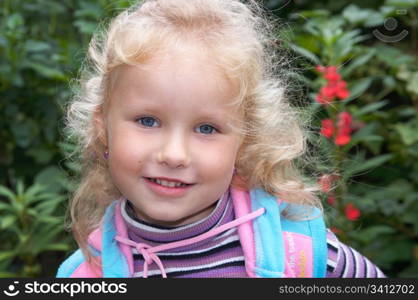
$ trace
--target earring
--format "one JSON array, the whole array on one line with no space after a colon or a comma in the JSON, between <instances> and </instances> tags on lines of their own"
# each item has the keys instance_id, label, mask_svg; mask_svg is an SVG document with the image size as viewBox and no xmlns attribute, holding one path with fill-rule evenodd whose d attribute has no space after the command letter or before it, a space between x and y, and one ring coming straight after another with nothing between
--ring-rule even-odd
<instances>
[{"instance_id":1,"label":"earring","mask_svg":"<svg viewBox=\"0 0 418 300\"><path fill-rule=\"evenodd\" d=\"M237 169L235 166L233 170L233 175L236 175L237 173Z\"/></svg>"},{"instance_id":2,"label":"earring","mask_svg":"<svg viewBox=\"0 0 418 300\"><path fill-rule=\"evenodd\" d=\"M108 159L109 155L109 152L107 148L104 152L104 158L107 159Z\"/></svg>"}]
</instances>

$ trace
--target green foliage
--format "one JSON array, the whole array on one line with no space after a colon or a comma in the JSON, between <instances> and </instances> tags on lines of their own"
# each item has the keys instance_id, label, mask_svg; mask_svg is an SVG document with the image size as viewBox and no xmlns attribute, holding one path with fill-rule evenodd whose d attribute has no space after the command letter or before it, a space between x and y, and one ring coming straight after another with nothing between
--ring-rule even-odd
<instances>
[{"instance_id":1,"label":"green foliage","mask_svg":"<svg viewBox=\"0 0 418 300\"><path fill-rule=\"evenodd\" d=\"M60 261L74 246L64 228L64 209L68 199L67 192L74 190L74 183L68 175L74 175L78 167L70 161L65 161L65 152L71 152L72 145L63 144L62 130L64 107L71 94L70 81L77 76L89 40L99 24L98 20L112 16L129 5L129 1L113 1L109 0L87 1L78 0L62 1L50 1L46 0L26 1L4 0L0 2L0 96L0 246L0 276L54 276ZM23 182L27 182L28 188L24 189Z\"/></svg>"},{"instance_id":2,"label":"green foliage","mask_svg":"<svg viewBox=\"0 0 418 300\"><path fill-rule=\"evenodd\" d=\"M293 6L290 12L281 16L293 20L292 32L288 39L288 46L299 59L303 72L295 77L310 88L307 109L318 114L316 128L321 128L320 120L327 118L335 120L339 112L345 111L351 114L354 124L350 142L343 146L338 146L323 136L318 140L309 141L319 148L323 147L339 176L335 183L336 189L328 194L324 192L324 201L331 195L335 198L332 206L325 201L328 213L328 224L336 229L340 239L361 252L382 268L387 275L393 277L416 277L418 273L418 188L417 163L418 135L418 46L417 42L418 12L418 1L389 1L368 4L342 1L341 6L329 3L320 7L315 3L305 3ZM343 100L338 100L329 105L318 105L316 95L325 82L314 68L318 65L337 66L350 91L350 96ZM350 220L345 210L348 203L354 204L362 213L358 220ZM396 19L398 28L385 28L385 22L390 18ZM409 34L399 40L384 38L398 34L405 29Z\"/></svg>"},{"instance_id":3,"label":"green foliage","mask_svg":"<svg viewBox=\"0 0 418 300\"><path fill-rule=\"evenodd\" d=\"M4 275L11 274L9 275L28 277L40 275L41 269L39 258L42 253L50 251L66 251L70 249L70 244L67 238L62 238L63 226L64 221L62 213L62 207L65 197L47 186L40 183L42 176L39 180L25 190L23 182L18 179L15 192L4 186L0 185L0 195L4 197L6 201L0 202L0 210L1 216L0 225L1 235L3 242L0 247L0 266ZM10 271L6 274L4 270Z\"/></svg>"}]
</instances>

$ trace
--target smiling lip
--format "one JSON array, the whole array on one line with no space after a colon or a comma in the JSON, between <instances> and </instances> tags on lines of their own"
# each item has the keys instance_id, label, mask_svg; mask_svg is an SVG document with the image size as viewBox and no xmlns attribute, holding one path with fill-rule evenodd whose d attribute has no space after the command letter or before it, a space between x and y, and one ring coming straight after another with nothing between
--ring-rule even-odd
<instances>
[{"instance_id":1,"label":"smiling lip","mask_svg":"<svg viewBox=\"0 0 418 300\"><path fill-rule=\"evenodd\" d=\"M167 187L159 184L155 182L153 182L147 178L144 178L145 181L150 190L157 194L161 196L178 197L180 197L184 195L194 184L186 185L188 186L172 187Z\"/></svg>"},{"instance_id":2,"label":"smiling lip","mask_svg":"<svg viewBox=\"0 0 418 300\"><path fill-rule=\"evenodd\" d=\"M193 184L191 183L185 182L178 179L163 177L146 177L144 178L149 178L163 180L172 182L176 182L186 184Z\"/></svg>"}]
</instances>

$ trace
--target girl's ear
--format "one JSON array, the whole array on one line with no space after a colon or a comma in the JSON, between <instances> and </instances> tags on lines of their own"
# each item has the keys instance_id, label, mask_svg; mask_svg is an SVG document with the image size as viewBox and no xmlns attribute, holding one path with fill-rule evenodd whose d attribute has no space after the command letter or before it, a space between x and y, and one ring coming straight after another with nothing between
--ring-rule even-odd
<instances>
[{"instance_id":1,"label":"girl's ear","mask_svg":"<svg viewBox=\"0 0 418 300\"><path fill-rule=\"evenodd\" d=\"M97 109L94 113L93 119L94 125L97 135L98 139L102 142L105 147L107 147L107 136L106 131L107 133L106 127L105 116L102 110L103 109Z\"/></svg>"}]
</instances>

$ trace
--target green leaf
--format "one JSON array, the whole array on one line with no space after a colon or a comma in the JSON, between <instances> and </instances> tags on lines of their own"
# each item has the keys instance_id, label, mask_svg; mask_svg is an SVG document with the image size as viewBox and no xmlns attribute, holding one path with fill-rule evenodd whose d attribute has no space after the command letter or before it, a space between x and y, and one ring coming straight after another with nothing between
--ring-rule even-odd
<instances>
[{"instance_id":1,"label":"green leaf","mask_svg":"<svg viewBox=\"0 0 418 300\"><path fill-rule=\"evenodd\" d=\"M408 79L407 83L406 90L412 94L418 96L418 72L413 72L415 73L412 73L410 78Z\"/></svg>"},{"instance_id":2,"label":"green leaf","mask_svg":"<svg viewBox=\"0 0 418 300\"><path fill-rule=\"evenodd\" d=\"M288 75L290 79L301 82L302 83L307 86L315 87L314 86L313 81L306 77L301 74L294 72L288 72L287 75Z\"/></svg>"},{"instance_id":3,"label":"green leaf","mask_svg":"<svg viewBox=\"0 0 418 300\"><path fill-rule=\"evenodd\" d=\"M12 215L8 215L3 217L2 217L0 221L0 228L4 230L11 226L17 221L16 216Z\"/></svg>"},{"instance_id":4,"label":"green leaf","mask_svg":"<svg viewBox=\"0 0 418 300\"><path fill-rule=\"evenodd\" d=\"M38 238L33 242L35 243L32 249L34 253L39 253L45 250L48 246L49 245L53 242L57 235L63 232L63 228L60 226L49 227L51 226L47 227L48 231L44 230L44 233L43 231L41 236L41 233Z\"/></svg>"},{"instance_id":5,"label":"green leaf","mask_svg":"<svg viewBox=\"0 0 418 300\"><path fill-rule=\"evenodd\" d=\"M53 157L55 153L43 145L40 145L36 147L32 147L26 151L26 154L34 158L35 161L39 164L46 164L50 162Z\"/></svg>"},{"instance_id":6,"label":"green leaf","mask_svg":"<svg viewBox=\"0 0 418 300\"><path fill-rule=\"evenodd\" d=\"M37 220L35 221L39 222L51 224L58 224L62 222L62 218L58 217L43 215L42 216L38 216Z\"/></svg>"},{"instance_id":7,"label":"green leaf","mask_svg":"<svg viewBox=\"0 0 418 300\"><path fill-rule=\"evenodd\" d=\"M9 272L1 271L0 271L0 278L10 278L17 277L17 275L18 274Z\"/></svg>"},{"instance_id":8,"label":"green leaf","mask_svg":"<svg viewBox=\"0 0 418 300\"><path fill-rule=\"evenodd\" d=\"M403 65L410 65L415 63L415 60L413 56L409 55L406 53L397 48L392 46L388 46L387 44L380 44L376 46L375 45L376 53L376 57L384 64L397 69L398 68Z\"/></svg>"},{"instance_id":9,"label":"green leaf","mask_svg":"<svg viewBox=\"0 0 418 300\"><path fill-rule=\"evenodd\" d=\"M2 261L15 257L16 254L15 251L1 251L0 254L0 261Z\"/></svg>"},{"instance_id":10,"label":"green leaf","mask_svg":"<svg viewBox=\"0 0 418 300\"><path fill-rule=\"evenodd\" d=\"M348 87L350 91L350 95L346 100L345 98L344 102L349 102L362 96L371 84L373 80L372 78L368 77L359 80L349 85Z\"/></svg>"},{"instance_id":11,"label":"green leaf","mask_svg":"<svg viewBox=\"0 0 418 300\"><path fill-rule=\"evenodd\" d=\"M418 141L418 121L417 119L413 119L413 120L407 123L403 123L397 124L394 127L400 135L402 140L405 145L409 146L413 144Z\"/></svg>"},{"instance_id":12,"label":"green leaf","mask_svg":"<svg viewBox=\"0 0 418 300\"><path fill-rule=\"evenodd\" d=\"M78 27L78 28L82 33L90 35L94 33L97 27L97 22L93 22L84 20L77 20L73 22L74 26Z\"/></svg>"},{"instance_id":13,"label":"green leaf","mask_svg":"<svg viewBox=\"0 0 418 300\"><path fill-rule=\"evenodd\" d=\"M17 13L14 13L7 18L6 25L8 28L13 30L20 26L22 26L24 23L24 19L21 14Z\"/></svg>"},{"instance_id":14,"label":"green leaf","mask_svg":"<svg viewBox=\"0 0 418 300\"><path fill-rule=\"evenodd\" d=\"M7 211L11 213L13 213L13 211L14 211L12 206L10 204L6 203L0 202L0 211Z\"/></svg>"},{"instance_id":15,"label":"green leaf","mask_svg":"<svg viewBox=\"0 0 418 300\"><path fill-rule=\"evenodd\" d=\"M15 138L16 144L23 148L28 148L30 145L37 137L39 133L39 127L38 123L34 120L30 118L25 118L19 122L15 122L11 128L10 128Z\"/></svg>"},{"instance_id":16,"label":"green leaf","mask_svg":"<svg viewBox=\"0 0 418 300\"><path fill-rule=\"evenodd\" d=\"M27 40L25 43L25 47L28 52L44 52L50 50L51 48L50 44L41 41L31 40Z\"/></svg>"},{"instance_id":17,"label":"green leaf","mask_svg":"<svg viewBox=\"0 0 418 300\"><path fill-rule=\"evenodd\" d=\"M84 1L80 3L81 7L75 11L74 15L78 18L91 18L95 20L101 17L102 10L101 6L97 3L93 2Z\"/></svg>"},{"instance_id":18,"label":"green leaf","mask_svg":"<svg viewBox=\"0 0 418 300\"><path fill-rule=\"evenodd\" d=\"M298 17L298 18L302 17L305 19L315 18L322 17L326 17L330 15L330 11L325 9L317 9L313 10L305 10L301 11L296 14L293 14L290 16L295 18Z\"/></svg>"},{"instance_id":19,"label":"green leaf","mask_svg":"<svg viewBox=\"0 0 418 300\"><path fill-rule=\"evenodd\" d=\"M35 183L27 189L25 193L25 197L26 197L29 204L31 201L31 199L35 198L40 192L45 191L45 186L44 186L40 184Z\"/></svg>"},{"instance_id":20,"label":"green leaf","mask_svg":"<svg viewBox=\"0 0 418 300\"><path fill-rule=\"evenodd\" d=\"M393 228L385 225L374 225L376 226L371 226L362 230L359 234L358 232L358 237L365 243L367 243L378 238L382 237L383 235L387 235L395 233L397 231Z\"/></svg>"},{"instance_id":21,"label":"green leaf","mask_svg":"<svg viewBox=\"0 0 418 300\"><path fill-rule=\"evenodd\" d=\"M364 142L380 142L384 140L385 139L381 136L377 135L365 135L363 136L353 136L352 138L352 142L357 142L357 143L361 141Z\"/></svg>"},{"instance_id":22,"label":"green leaf","mask_svg":"<svg viewBox=\"0 0 418 300\"><path fill-rule=\"evenodd\" d=\"M343 176L345 180L352 176L359 175L359 173L367 171L382 165L394 157L394 154L386 154L384 155L380 155L380 156L365 160L363 159L353 164L351 164L347 163L346 168L343 173Z\"/></svg>"},{"instance_id":23,"label":"green leaf","mask_svg":"<svg viewBox=\"0 0 418 300\"><path fill-rule=\"evenodd\" d=\"M4 186L0 185L0 195L2 195L6 197L12 202L12 201L16 201L16 195L8 188Z\"/></svg>"},{"instance_id":24,"label":"green leaf","mask_svg":"<svg viewBox=\"0 0 418 300\"><path fill-rule=\"evenodd\" d=\"M304 48L291 44L290 46L293 51L301 55L309 60L316 65L318 65L320 64L320 60L319 59L315 54Z\"/></svg>"},{"instance_id":25,"label":"green leaf","mask_svg":"<svg viewBox=\"0 0 418 300\"><path fill-rule=\"evenodd\" d=\"M361 108L353 113L353 117L356 119L357 119L364 115L369 113L374 112L385 106L385 105L389 103L389 101L387 100L382 100L382 101L374 103L371 103Z\"/></svg>"},{"instance_id":26,"label":"green leaf","mask_svg":"<svg viewBox=\"0 0 418 300\"><path fill-rule=\"evenodd\" d=\"M0 36L0 47L2 47L6 48L8 44L8 40L6 39L2 36Z\"/></svg>"},{"instance_id":27,"label":"green leaf","mask_svg":"<svg viewBox=\"0 0 418 300\"><path fill-rule=\"evenodd\" d=\"M46 245L43 250L44 251L66 251L70 250L70 246L68 244L60 243L52 243L54 244Z\"/></svg>"},{"instance_id":28,"label":"green leaf","mask_svg":"<svg viewBox=\"0 0 418 300\"><path fill-rule=\"evenodd\" d=\"M24 184L22 179L21 179L17 180L17 182L16 189L18 198L19 196L23 196L24 195L24 191L25 189Z\"/></svg>"},{"instance_id":29,"label":"green leaf","mask_svg":"<svg viewBox=\"0 0 418 300\"><path fill-rule=\"evenodd\" d=\"M26 63L27 67L32 69L42 76L51 79L62 80L66 80L66 77L62 71L58 69L51 67L41 63L35 62L30 62Z\"/></svg>"},{"instance_id":30,"label":"green leaf","mask_svg":"<svg viewBox=\"0 0 418 300\"><path fill-rule=\"evenodd\" d=\"M388 75L383 77L383 86L384 84L385 88L390 89L394 89L396 85L396 81L394 77L390 75Z\"/></svg>"},{"instance_id":31,"label":"green leaf","mask_svg":"<svg viewBox=\"0 0 418 300\"><path fill-rule=\"evenodd\" d=\"M42 171L37 174L34 181L44 186L49 192L56 193L60 192L63 188L61 182L66 179L66 177L63 171L54 166L49 166L49 167L42 169Z\"/></svg>"},{"instance_id":32,"label":"green leaf","mask_svg":"<svg viewBox=\"0 0 418 300\"><path fill-rule=\"evenodd\" d=\"M399 8L409 8L418 7L418 1L416 0L387 0L385 4L388 5L390 5Z\"/></svg>"},{"instance_id":33,"label":"green leaf","mask_svg":"<svg viewBox=\"0 0 418 300\"><path fill-rule=\"evenodd\" d=\"M52 214L58 205L64 203L66 199L64 196L60 195L54 195L54 197L45 201L40 201L36 206L36 211L40 213L47 214Z\"/></svg>"},{"instance_id":34,"label":"green leaf","mask_svg":"<svg viewBox=\"0 0 418 300\"><path fill-rule=\"evenodd\" d=\"M345 8L342 15L351 23L357 25L362 24L366 26L378 26L384 22L384 15L371 9L364 8L364 7L360 8L353 3Z\"/></svg>"},{"instance_id":35,"label":"green leaf","mask_svg":"<svg viewBox=\"0 0 418 300\"><path fill-rule=\"evenodd\" d=\"M343 77L347 77L356 69L366 64L375 54L375 50L373 49L371 49L365 54L357 57L350 62L347 67L343 68L342 67L341 74Z\"/></svg>"}]
</instances>

